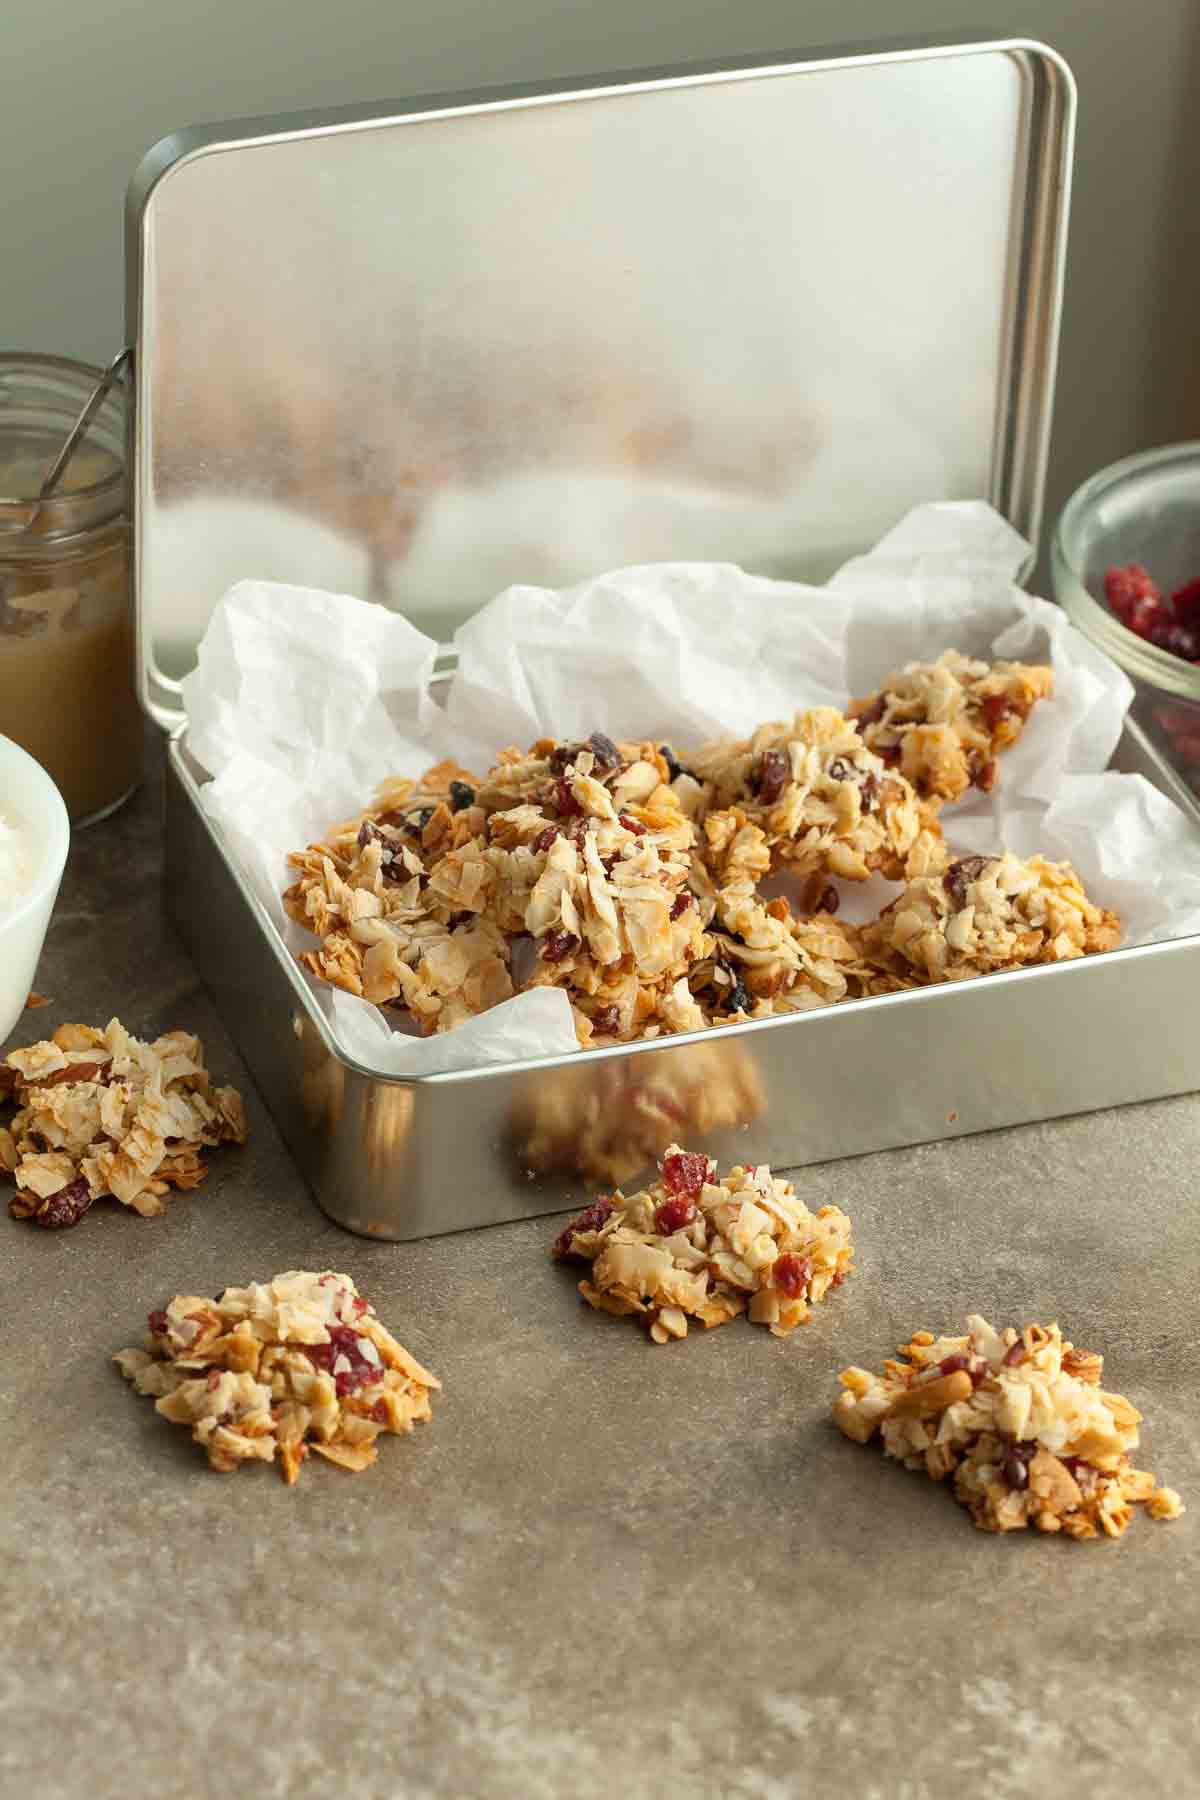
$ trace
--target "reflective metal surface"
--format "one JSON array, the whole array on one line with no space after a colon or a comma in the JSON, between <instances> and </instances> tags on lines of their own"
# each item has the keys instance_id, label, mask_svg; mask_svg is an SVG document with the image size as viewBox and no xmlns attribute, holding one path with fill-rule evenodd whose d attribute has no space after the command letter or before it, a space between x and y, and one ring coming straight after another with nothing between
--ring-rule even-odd
<instances>
[{"instance_id":1,"label":"reflective metal surface","mask_svg":"<svg viewBox=\"0 0 1200 1800\"><path fill-rule=\"evenodd\" d=\"M383 1080L339 1055L305 979L234 870L200 808L195 768L180 735L170 745L167 784L167 907L315 1195L331 1218L357 1232L395 1240L430 1235L566 1208L593 1182L631 1182L676 1134L713 1156L795 1166L1191 1090L1200 1082L1200 1010L1181 1001L1200 981L1200 938L1146 947L622 1049L411 1081ZM1123 742L1116 764L1157 777L1158 763L1134 727Z\"/></svg>"},{"instance_id":2,"label":"reflective metal surface","mask_svg":"<svg viewBox=\"0 0 1200 1800\"><path fill-rule=\"evenodd\" d=\"M630 77L527 94L458 96L354 113L188 131L157 146L134 179L129 202L129 337L137 345L136 560L145 704L168 721L212 605L232 579L261 575L383 598L441 640L493 593L518 580L558 585L636 560L734 560L757 572L821 578L922 500L987 495L1031 540L1037 533L1057 335L1074 102L1070 73L1042 46L1008 41Z\"/></svg>"}]
</instances>

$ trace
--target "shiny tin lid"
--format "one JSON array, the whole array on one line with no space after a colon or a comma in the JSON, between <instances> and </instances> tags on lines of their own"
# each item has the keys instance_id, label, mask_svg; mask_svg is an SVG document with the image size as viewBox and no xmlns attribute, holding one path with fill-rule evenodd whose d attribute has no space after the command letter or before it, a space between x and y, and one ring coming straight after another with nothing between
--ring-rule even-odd
<instances>
[{"instance_id":1,"label":"shiny tin lid","mask_svg":"<svg viewBox=\"0 0 1200 1800\"><path fill-rule=\"evenodd\" d=\"M128 340L135 346L134 521L143 701L164 724L179 718L179 687L216 600L236 578L265 576L384 601L442 642L490 596L516 581L559 586L633 561L731 560L759 573L820 580L922 500L987 496L1031 542L1038 532L1056 359L1074 111L1073 78L1052 50L1007 40L657 72L191 129L164 140L145 158L129 189Z\"/></svg>"}]
</instances>

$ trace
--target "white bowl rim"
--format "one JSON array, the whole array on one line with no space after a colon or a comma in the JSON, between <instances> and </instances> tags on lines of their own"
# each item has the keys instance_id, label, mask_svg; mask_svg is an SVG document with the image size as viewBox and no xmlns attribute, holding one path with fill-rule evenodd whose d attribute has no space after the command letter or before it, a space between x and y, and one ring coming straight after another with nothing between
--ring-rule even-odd
<instances>
[{"instance_id":1,"label":"white bowl rim","mask_svg":"<svg viewBox=\"0 0 1200 1800\"><path fill-rule=\"evenodd\" d=\"M36 824L48 826L48 840L41 870L32 887L21 892L11 909L0 905L0 927L5 928L14 925L45 902L46 898L56 890L64 872L70 845L70 824L66 806L56 785L40 763L13 740L0 734L0 772L5 763L24 769L30 776L41 797Z\"/></svg>"}]
</instances>

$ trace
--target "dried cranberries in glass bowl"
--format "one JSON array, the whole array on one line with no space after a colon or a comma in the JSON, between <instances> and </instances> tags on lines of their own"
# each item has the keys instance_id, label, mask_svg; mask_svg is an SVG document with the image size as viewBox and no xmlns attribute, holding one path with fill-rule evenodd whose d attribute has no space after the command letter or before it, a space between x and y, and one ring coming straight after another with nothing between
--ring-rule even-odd
<instances>
[{"instance_id":1,"label":"dried cranberries in glass bowl","mask_svg":"<svg viewBox=\"0 0 1200 1800\"><path fill-rule=\"evenodd\" d=\"M1200 796L1200 441L1145 452L1109 466L1086 481L1065 505L1050 547L1055 594L1074 624L1126 671L1136 686L1133 714L1194 793Z\"/></svg>"}]
</instances>

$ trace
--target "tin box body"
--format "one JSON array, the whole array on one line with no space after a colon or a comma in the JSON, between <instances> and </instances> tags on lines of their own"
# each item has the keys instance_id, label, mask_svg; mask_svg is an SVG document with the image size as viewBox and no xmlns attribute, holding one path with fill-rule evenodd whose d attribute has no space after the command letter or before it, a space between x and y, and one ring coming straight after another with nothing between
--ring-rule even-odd
<instances>
[{"instance_id":1,"label":"tin box body","mask_svg":"<svg viewBox=\"0 0 1200 1800\"><path fill-rule=\"evenodd\" d=\"M130 190L129 335L136 348L135 556L143 701L171 731L167 791L167 907L322 1207L351 1230L400 1240L567 1207L590 1181L633 1181L672 1140L720 1157L789 1167L1190 1089L1200 1064L1200 1021L1177 997L1200 973L1200 941L1191 939L565 1058L402 1080L378 1076L341 1052L310 986L242 878L199 798L204 776L189 753L178 693L210 611L231 580L253 575L354 592L397 608L438 640L511 581L559 585L638 560L727 560L764 574L819 580L921 500L986 496L1033 542L1040 520L1060 306L1074 102L1070 73L1041 45L992 41L644 74L523 93L454 96L351 114L258 121L184 133L151 151ZM1118 760L1182 796L1131 725Z\"/></svg>"}]
</instances>

